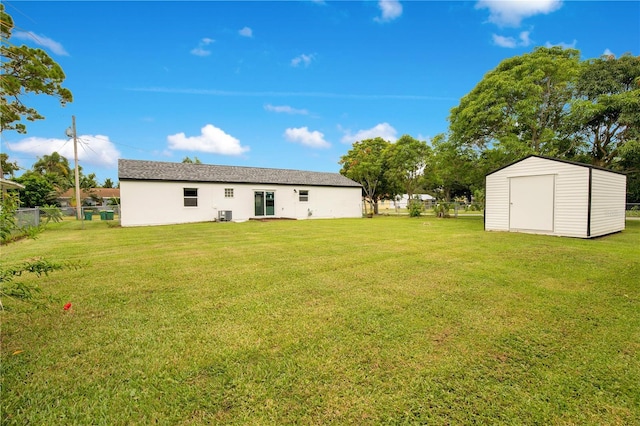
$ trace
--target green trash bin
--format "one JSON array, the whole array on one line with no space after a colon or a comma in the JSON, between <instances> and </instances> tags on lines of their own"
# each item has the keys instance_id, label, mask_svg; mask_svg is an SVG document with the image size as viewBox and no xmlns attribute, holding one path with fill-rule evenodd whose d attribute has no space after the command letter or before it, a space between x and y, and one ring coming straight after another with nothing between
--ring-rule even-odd
<instances>
[{"instance_id":1,"label":"green trash bin","mask_svg":"<svg viewBox=\"0 0 640 426\"><path fill-rule=\"evenodd\" d=\"M100 211L100 216L101 220L105 220L107 219L106 212L104 211Z\"/></svg>"},{"instance_id":2,"label":"green trash bin","mask_svg":"<svg viewBox=\"0 0 640 426\"><path fill-rule=\"evenodd\" d=\"M114 220L114 211L112 210L109 210L105 211L106 220Z\"/></svg>"},{"instance_id":3,"label":"green trash bin","mask_svg":"<svg viewBox=\"0 0 640 426\"><path fill-rule=\"evenodd\" d=\"M92 215L93 215L92 211L85 211L84 214L84 219L87 220L91 221L92 219Z\"/></svg>"}]
</instances>

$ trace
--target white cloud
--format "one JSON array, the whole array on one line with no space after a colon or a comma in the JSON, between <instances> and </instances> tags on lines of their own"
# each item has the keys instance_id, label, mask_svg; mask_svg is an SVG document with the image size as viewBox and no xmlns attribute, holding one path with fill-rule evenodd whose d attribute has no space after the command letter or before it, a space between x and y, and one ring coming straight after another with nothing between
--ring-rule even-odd
<instances>
[{"instance_id":1,"label":"white cloud","mask_svg":"<svg viewBox=\"0 0 640 426\"><path fill-rule=\"evenodd\" d=\"M507 37L494 34L492 35L494 44L501 47L510 48L515 48L517 44L515 39L512 37Z\"/></svg>"},{"instance_id":2,"label":"white cloud","mask_svg":"<svg viewBox=\"0 0 640 426\"><path fill-rule=\"evenodd\" d=\"M328 148L332 145L324 139L324 134L318 131L309 131L307 126L299 128L286 128L284 135L288 141L301 144L313 148Z\"/></svg>"},{"instance_id":3,"label":"white cloud","mask_svg":"<svg viewBox=\"0 0 640 426\"><path fill-rule=\"evenodd\" d=\"M17 31L12 34L12 37L19 39L26 40L31 40L36 44L43 47L48 49L52 52L57 55L64 56L69 56L69 54L64 48L61 43L55 41L43 35L38 35L31 31L27 32Z\"/></svg>"},{"instance_id":4,"label":"white cloud","mask_svg":"<svg viewBox=\"0 0 640 426\"><path fill-rule=\"evenodd\" d=\"M216 127L211 124L207 124L201 130L201 134L197 136L186 137L185 132L167 136L168 146L170 150L177 150L194 151L226 155L239 155L251 149L246 146L241 146L240 141L232 136L226 133L221 129Z\"/></svg>"},{"instance_id":5,"label":"white cloud","mask_svg":"<svg viewBox=\"0 0 640 426\"><path fill-rule=\"evenodd\" d=\"M240 30L238 32L240 36L251 38L253 37L253 33L251 28L246 26Z\"/></svg>"},{"instance_id":6,"label":"white cloud","mask_svg":"<svg viewBox=\"0 0 640 426\"><path fill-rule=\"evenodd\" d=\"M198 47L191 50L190 53L196 56L205 57L205 56L209 56L211 53L211 51L204 49L200 47Z\"/></svg>"},{"instance_id":7,"label":"white cloud","mask_svg":"<svg viewBox=\"0 0 640 426\"><path fill-rule=\"evenodd\" d=\"M545 47L549 48L554 47L561 47L564 49L571 49L575 48L577 44L577 40L574 39L572 43L561 42L557 43L552 43L548 41L545 43Z\"/></svg>"},{"instance_id":8,"label":"white cloud","mask_svg":"<svg viewBox=\"0 0 640 426\"><path fill-rule=\"evenodd\" d=\"M389 124L387 122L378 124L372 128L368 129L360 130L353 135L349 130L344 131L345 133L341 140L344 143L352 143L366 139L370 139L380 137L388 141L393 142L397 141L397 131Z\"/></svg>"},{"instance_id":9,"label":"white cloud","mask_svg":"<svg viewBox=\"0 0 640 426\"><path fill-rule=\"evenodd\" d=\"M476 9L489 9L490 13L489 22L502 26L516 27L520 26L522 19L540 14L548 14L560 8L562 4L562 0L479 0L476 4Z\"/></svg>"},{"instance_id":10,"label":"white cloud","mask_svg":"<svg viewBox=\"0 0 640 426\"><path fill-rule=\"evenodd\" d=\"M200 56L202 57L209 56L212 52L204 47L208 46L216 41L210 38L204 38L202 39L201 39L197 47L191 50L190 53L196 56Z\"/></svg>"},{"instance_id":11,"label":"white cloud","mask_svg":"<svg viewBox=\"0 0 640 426\"><path fill-rule=\"evenodd\" d=\"M305 55L307 54L302 54L297 57L293 58L291 61L291 66L296 67L300 66L301 64L307 67L309 66L311 62L315 59L315 55L313 54Z\"/></svg>"},{"instance_id":12,"label":"white cloud","mask_svg":"<svg viewBox=\"0 0 640 426\"><path fill-rule=\"evenodd\" d=\"M519 34L520 41L520 45L523 46L529 46L532 42L529 36L530 36L530 31L524 31Z\"/></svg>"},{"instance_id":13,"label":"white cloud","mask_svg":"<svg viewBox=\"0 0 640 426\"><path fill-rule=\"evenodd\" d=\"M399 0L380 0L378 3L378 7L382 13L380 17L373 18L376 22L388 22L396 19L402 15L403 9L402 5L400 4Z\"/></svg>"},{"instance_id":14,"label":"white cloud","mask_svg":"<svg viewBox=\"0 0 640 426\"><path fill-rule=\"evenodd\" d=\"M603 51L602 56L607 56L607 57L611 56L615 58L615 54L609 49L607 47L604 52Z\"/></svg>"},{"instance_id":15,"label":"white cloud","mask_svg":"<svg viewBox=\"0 0 640 426\"><path fill-rule=\"evenodd\" d=\"M85 163L97 166L115 166L121 154L110 140L108 136L102 135L82 135L78 137L78 157L81 165ZM7 147L12 151L31 154L38 156L49 155L54 152L57 152L68 159L72 164L74 156L74 145L72 139L58 139L50 138L30 137L22 140L16 143L7 143Z\"/></svg>"},{"instance_id":16,"label":"white cloud","mask_svg":"<svg viewBox=\"0 0 640 426\"><path fill-rule=\"evenodd\" d=\"M265 110L278 113L285 113L295 115L309 115L308 111L305 109L297 109L287 105L277 106L272 105L268 104L264 106Z\"/></svg>"},{"instance_id":17,"label":"white cloud","mask_svg":"<svg viewBox=\"0 0 640 426\"><path fill-rule=\"evenodd\" d=\"M519 39L517 40L513 37L507 37L494 34L492 35L494 44L498 46L507 48L524 47L529 46L532 42L530 38L530 31L524 31L519 34Z\"/></svg>"}]
</instances>

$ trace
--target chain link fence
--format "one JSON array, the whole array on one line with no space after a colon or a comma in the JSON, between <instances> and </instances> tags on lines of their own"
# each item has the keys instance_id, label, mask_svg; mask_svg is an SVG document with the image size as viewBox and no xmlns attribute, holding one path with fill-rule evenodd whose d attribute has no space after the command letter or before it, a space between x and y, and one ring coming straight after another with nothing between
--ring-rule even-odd
<instances>
[{"instance_id":1,"label":"chain link fence","mask_svg":"<svg viewBox=\"0 0 640 426\"><path fill-rule=\"evenodd\" d=\"M34 208L19 208L16 212L15 216L17 229L32 227L38 227L42 222L42 217L45 215L40 207L36 207ZM114 220L119 218L120 210L120 205L114 205L112 206L83 206L81 209L81 218L84 220L92 220L94 215L103 220ZM60 210L64 216L76 217L76 207L61 207Z\"/></svg>"},{"instance_id":2,"label":"chain link fence","mask_svg":"<svg viewBox=\"0 0 640 426\"><path fill-rule=\"evenodd\" d=\"M40 207L34 208L19 208L16 212L15 216L15 220L16 228L20 229L24 228L33 227L37 227L41 224L40 217Z\"/></svg>"}]
</instances>

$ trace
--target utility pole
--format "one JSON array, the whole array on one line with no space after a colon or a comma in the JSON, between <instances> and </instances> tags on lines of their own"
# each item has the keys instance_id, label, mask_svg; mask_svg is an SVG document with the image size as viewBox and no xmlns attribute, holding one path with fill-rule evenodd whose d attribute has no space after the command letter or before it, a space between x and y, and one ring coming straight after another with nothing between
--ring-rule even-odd
<instances>
[{"instance_id":1,"label":"utility pole","mask_svg":"<svg viewBox=\"0 0 640 426\"><path fill-rule=\"evenodd\" d=\"M80 196L79 173L78 159L77 142L76 124L75 120L75 116L73 114L72 119L72 129L74 144L74 149L75 171L75 190L76 206L77 220L82 220L82 212L81 214L82 205Z\"/></svg>"}]
</instances>

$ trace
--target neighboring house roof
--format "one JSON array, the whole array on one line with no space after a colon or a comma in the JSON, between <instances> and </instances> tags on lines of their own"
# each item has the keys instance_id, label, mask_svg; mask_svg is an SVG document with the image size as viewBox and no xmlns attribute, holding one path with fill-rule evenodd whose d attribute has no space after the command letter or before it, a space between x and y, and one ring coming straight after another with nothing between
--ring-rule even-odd
<instances>
[{"instance_id":1,"label":"neighboring house roof","mask_svg":"<svg viewBox=\"0 0 640 426\"><path fill-rule=\"evenodd\" d=\"M22 185L16 182L2 178L0 178L0 187L2 190L11 189L25 189L24 185Z\"/></svg>"},{"instance_id":2,"label":"neighboring house roof","mask_svg":"<svg viewBox=\"0 0 640 426\"><path fill-rule=\"evenodd\" d=\"M280 169L246 167L198 164L190 163L176 163L121 159L118 162L118 176L120 180L180 181L188 182L242 183L322 186L345 187L362 187L358 183L338 173L320 172Z\"/></svg>"},{"instance_id":3,"label":"neighboring house roof","mask_svg":"<svg viewBox=\"0 0 640 426\"><path fill-rule=\"evenodd\" d=\"M82 189L81 192L81 198L88 198L94 196L104 199L105 198L114 198L120 197L120 188L93 188L88 190ZM70 188L59 196L58 198L75 198L75 188Z\"/></svg>"}]
</instances>

